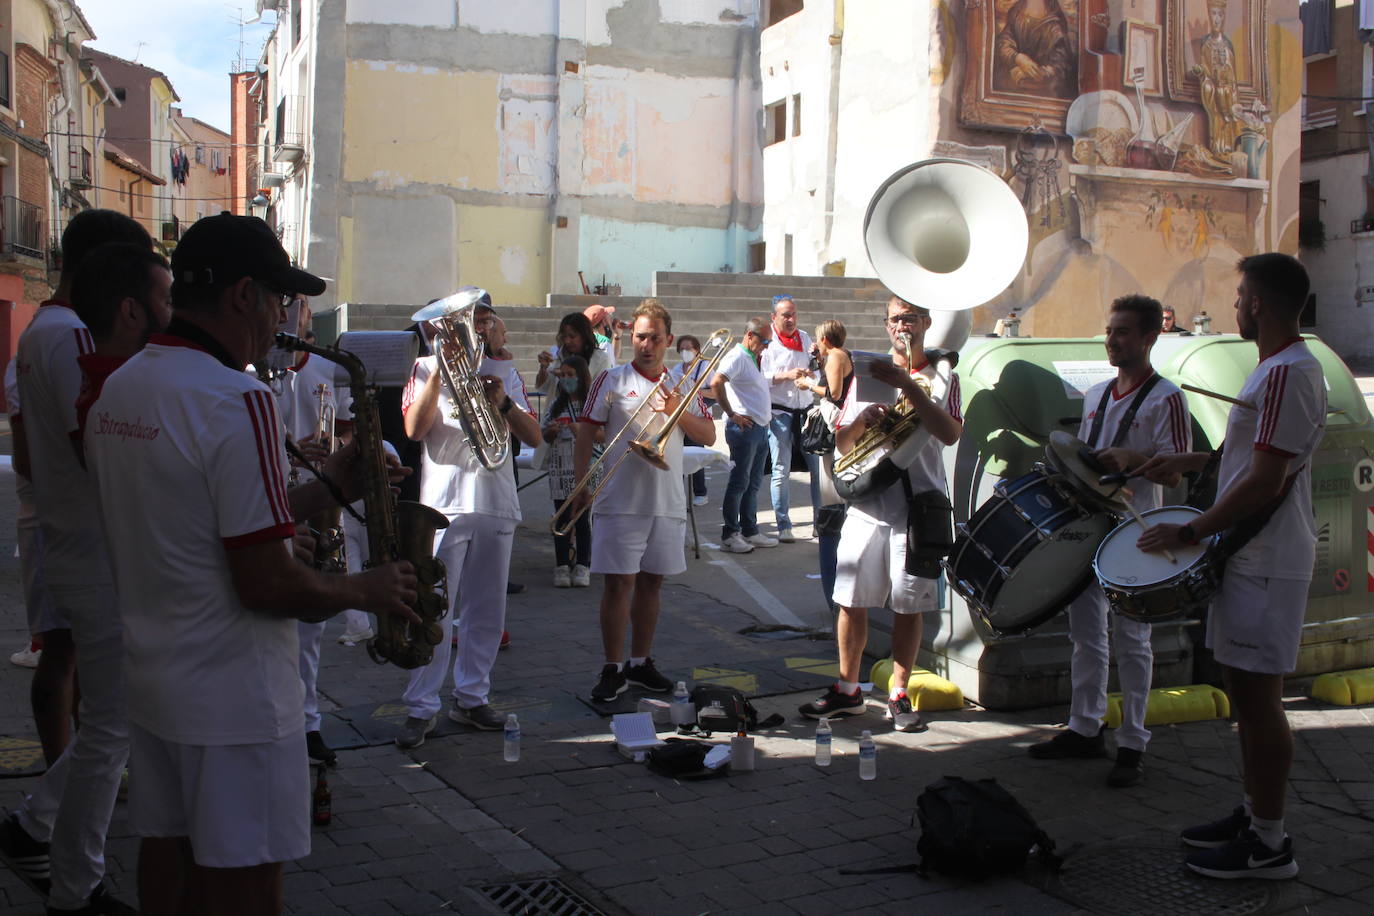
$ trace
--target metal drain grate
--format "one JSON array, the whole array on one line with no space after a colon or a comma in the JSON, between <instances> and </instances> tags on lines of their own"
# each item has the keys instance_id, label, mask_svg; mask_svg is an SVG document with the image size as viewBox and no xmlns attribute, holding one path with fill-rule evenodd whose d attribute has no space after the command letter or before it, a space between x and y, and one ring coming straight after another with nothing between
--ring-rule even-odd
<instances>
[{"instance_id":1,"label":"metal drain grate","mask_svg":"<svg viewBox=\"0 0 1374 916\"><path fill-rule=\"evenodd\" d=\"M602 910L592 904L559 879L535 879L531 880L481 886L476 889L482 896L496 905L502 912L519 916L605 916Z\"/></svg>"},{"instance_id":2,"label":"metal drain grate","mask_svg":"<svg viewBox=\"0 0 1374 916\"><path fill-rule=\"evenodd\" d=\"M1050 892L1099 916L1252 916L1273 912L1281 897L1272 883L1257 881L1214 881L1187 871L1182 862L1182 853L1177 845L1139 845L1111 844L1084 850L1067 859Z\"/></svg>"}]
</instances>

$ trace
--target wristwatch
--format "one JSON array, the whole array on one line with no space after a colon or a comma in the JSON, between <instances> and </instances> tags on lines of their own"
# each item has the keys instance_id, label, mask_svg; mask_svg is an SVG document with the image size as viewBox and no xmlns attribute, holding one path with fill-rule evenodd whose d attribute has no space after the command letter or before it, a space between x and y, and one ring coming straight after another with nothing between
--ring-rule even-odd
<instances>
[{"instance_id":1,"label":"wristwatch","mask_svg":"<svg viewBox=\"0 0 1374 916\"><path fill-rule=\"evenodd\" d=\"M513 408L513 401L508 395L504 402L499 408L499 412L503 415L507 414Z\"/></svg>"},{"instance_id":2,"label":"wristwatch","mask_svg":"<svg viewBox=\"0 0 1374 916\"><path fill-rule=\"evenodd\" d=\"M1198 544L1199 540L1192 525L1190 524L1184 524L1178 530L1178 538L1184 543L1190 546Z\"/></svg>"}]
</instances>

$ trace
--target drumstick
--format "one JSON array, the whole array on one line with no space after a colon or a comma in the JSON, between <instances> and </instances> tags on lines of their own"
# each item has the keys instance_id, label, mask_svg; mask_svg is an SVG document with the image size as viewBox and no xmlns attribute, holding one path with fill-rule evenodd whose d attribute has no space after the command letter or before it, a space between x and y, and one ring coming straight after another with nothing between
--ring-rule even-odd
<instances>
[{"instance_id":1,"label":"drumstick","mask_svg":"<svg viewBox=\"0 0 1374 916\"><path fill-rule=\"evenodd\" d=\"M1132 518L1142 527L1142 533L1150 527L1143 518L1130 501L1132 497L1131 491L1127 488L1123 488L1119 491L1124 498L1123 502ZM1172 565L1177 563L1176 556L1167 548L1162 548L1162 552Z\"/></svg>"},{"instance_id":2,"label":"drumstick","mask_svg":"<svg viewBox=\"0 0 1374 916\"><path fill-rule=\"evenodd\" d=\"M1239 406L1253 410L1257 409L1255 405L1249 402L1205 389L1186 384L1179 386L1184 390L1227 402Z\"/></svg>"}]
</instances>

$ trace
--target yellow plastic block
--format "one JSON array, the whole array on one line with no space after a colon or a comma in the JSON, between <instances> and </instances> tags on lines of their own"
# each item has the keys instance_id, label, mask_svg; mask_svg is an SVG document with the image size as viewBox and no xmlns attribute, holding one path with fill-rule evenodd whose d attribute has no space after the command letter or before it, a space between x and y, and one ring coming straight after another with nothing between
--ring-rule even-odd
<instances>
[{"instance_id":1,"label":"yellow plastic block","mask_svg":"<svg viewBox=\"0 0 1374 916\"><path fill-rule=\"evenodd\" d=\"M935 711L960 709L965 705L961 690L953 683L931 672L919 668L913 670L907 685L908 694L915 708L920 711ZM875 663L870 672L870 680L876 688L890 692L893 667L892 659L888 658Z\"/></svg>"},{"instance_id":2,"label":"yellow plastic block","mask_svg":"<svg viewBox=\"0 0 1374 916\"><path fill-rule=\"evenodd\" d=\"M1361 669L1323 674L1313 681L1310 697L1340 706L1350 706L1374 703L1374 668Z\"/></svg>"},{"instance_id":3,"label":"yellow plastic block","mask_svg":"<svg viewBox=\"0 0 1374 916\"><path fill-rule=\"evenodd\" d=\"M1149 691L1144 725L1158 725L1207 720L1229 717L1229 701L1224 691L1211 685L1191 685L1178 687L1158 688ZM1108 694L1108 708L1105 720L1107 726L1113 728L1120 727L1122 718L1120 693Z\"/></svg>"}]
</instances>

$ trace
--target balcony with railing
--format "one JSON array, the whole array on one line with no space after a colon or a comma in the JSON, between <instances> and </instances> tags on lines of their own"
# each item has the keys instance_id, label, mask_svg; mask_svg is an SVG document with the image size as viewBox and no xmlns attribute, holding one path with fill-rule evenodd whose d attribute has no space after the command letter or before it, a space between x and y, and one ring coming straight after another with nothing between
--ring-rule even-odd
<instances>
[{"instance_id":1,"label":"balcony with railing","mask_svg":"<svg viewBox=\"0 0 1374 916\"><path fill-rule=\"evenodd\" d=\"M42 208L11 196L0 197L0 256L9 259L19 255L39 259L44 257L43 234L44 214Z\"/></svg>"},{"instance_id":2,"label":"balcony with railing","mask_svg":"<svg viewBox=\"0 0 1374 916\"><path fill-rule=\"evenodd\" d=\"M296 162L304 156L305 131L304 116L304 100L302 96L290 95L282 97L277 106L274 124L272 161L281 162Z\"/></svg>"}]
</instances>

